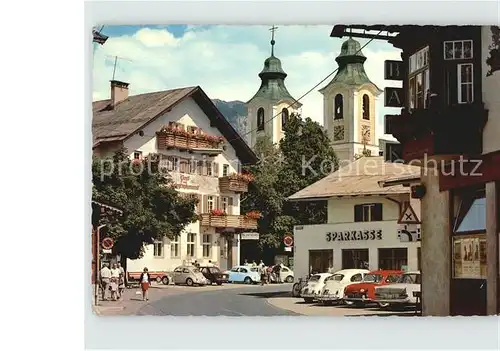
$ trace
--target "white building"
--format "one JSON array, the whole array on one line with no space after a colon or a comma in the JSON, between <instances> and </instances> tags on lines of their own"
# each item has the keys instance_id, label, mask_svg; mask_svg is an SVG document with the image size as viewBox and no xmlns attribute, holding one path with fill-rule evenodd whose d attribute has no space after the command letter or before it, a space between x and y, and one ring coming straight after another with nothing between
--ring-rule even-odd
<instances>
[{"instance_id":1,"label":"white building","mask_svg":"<svg viewBox=\"0 0 500 351\"><path fill-rule=\"evenodd\" d=\"M240 177L236 179L231 178L239 173L241 165L256 162L256 156L222 115L199 86L129 96L127 82L111 81L111 99L93 102L93 122L94 154L104 156L123 146L128 150L131 158L139 159L151 153L158 153L179 191L186 196L194 196L200 200L196 209L201 219L187 226L177 239L164 238L147 247L143 258L126 262L129 272L141 271L146 265L150 271L171 270L180 264L197 261L201 263L211 261L225 269L239 263L239 232L257 228L257 221L240 214L240 193L246 191L249 182ZM225 211L227 216L214 216L210 214L215 208Z\"/></svg>"},{"instance_id":2,"label":"white building","mask_svg":"<svg viewBox=\"0 0 500 351\"><path fill-rule=\"evenodd\" d=\"M382 92L368 77L364 68L364 63L367 59L361 51L361 46L359 42L350 38L341 45L341 52L337 58L338 70L334 78L320 91L323 95L324 107L324 119L323 123L333 144L333 148L339 160L353 161L356 156L362 155L365 149L369 151L371 156L377 156L379 152L376 136L376 104L379 96Z\"/></svg>"},{"instance_id":3,"label":"white building","mask_svg":"<svg viewBox=\"0 0 500 351\"><path fill-rule=\"evenodd\" d=\"M294 269L296 277L304 277L312 271L325 272L330 269L337 270L350 268L389 269L403 269L416 270L420 268L420 241L407 241L397 233L401 227L398 221L411 203L417 217L421 214L419 201L410 198L410 189L401 185L382 187L378 183L391 179L414 178L419 176L421 168L398 163L385 162L382 156L376 157L363 157L344 167L289 197L289 201L307 201L328 200L328 216L326 224L295 226L294 231Z\"/></svg>"}]
</instances>

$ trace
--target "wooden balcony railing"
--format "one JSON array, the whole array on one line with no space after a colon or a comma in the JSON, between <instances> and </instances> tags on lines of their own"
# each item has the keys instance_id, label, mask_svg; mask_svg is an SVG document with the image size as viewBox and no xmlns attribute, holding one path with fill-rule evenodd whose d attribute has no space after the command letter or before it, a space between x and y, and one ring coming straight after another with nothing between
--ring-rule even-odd
<instances>
[{"instance_id":1,"label":"wooden balcony railing","mask_svg":"<svg viewBox=\"0 0 500 351\"><path fill-rule=\"evenodd\" d=\"M204 226L219 228L224 228L247 229L257 229L257 219L247 217L244 215L219 215L205 214L201 214L201 225Z\"/></svg>"},{"instance_id":2,"label":"wooden balcony railing","mask_svg":"<svg viewBox=\"0 0 500 351\"><path fill-rule=\"evenodd\" d=\"M219 148L221 141L219 140L211 140L205 137L197 135L184 135L169 131L162 132L157 132L157 145L158 149L176 148L183 149L215 149Z\"/></svg>"},{"instance_id":3,"label":"wooden balcony railing","mask_svg":"<svg viewBox=\"0 0 500 351\"><path fill-rule=\"evenodd\" d=\"M220 192L224 193L228 192L243 193L248 192L248 188L249 180L244 179L240 177L232 176L227 176L223 177L219 177L219 184Z\"/></svg>"}]
</instances>

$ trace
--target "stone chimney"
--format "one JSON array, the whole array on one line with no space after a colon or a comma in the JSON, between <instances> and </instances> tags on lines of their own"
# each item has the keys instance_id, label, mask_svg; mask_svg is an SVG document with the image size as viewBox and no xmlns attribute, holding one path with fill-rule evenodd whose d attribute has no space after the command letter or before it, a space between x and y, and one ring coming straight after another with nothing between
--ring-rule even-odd
<instances>
[{"instance_id":1,"label":"stone chimney","mask_svg":"<svg viewBox=\"0 0 500 351\"><path fill-rule=\"evenodd\" d=\"M127 99L129 94L129 90L128 89L129 83L127 83L115 80L110 80L111 86L111 105L113 108L118 104L123 101Z\"/></svg>"}]
</instances>

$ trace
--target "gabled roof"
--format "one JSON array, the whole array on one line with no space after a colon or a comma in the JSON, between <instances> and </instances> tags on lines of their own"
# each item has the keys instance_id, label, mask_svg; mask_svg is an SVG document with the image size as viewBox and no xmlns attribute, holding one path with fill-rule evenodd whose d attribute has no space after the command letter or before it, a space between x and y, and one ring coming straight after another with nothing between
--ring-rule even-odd
<instances>
[{"instance_id":1,"label":"gabled roof","mask_svg":"<svg viewBox=\"0 0 500 351\"><path fill-rule=\"evenodd\" d=\"M339 196L374 195L385 195L409 193L409 189L399 185L381 188L379 182L399 176L420 176L420 167L399 163L385 162L382 156L374 157L363 157L355 161L294 194L289 197L288 200L295 201L324 198L325 199L332 197Z\"/></svg>"},{"instance_id":2,"label":"gabled roof","mask_svg":"<svg viewBox=\"0 0 500 351\"><path fill-rule=\"evenodd\" d=\"M142 94L130 96L113 108L110 108L110 100L93 101L93 118L92 123L93 143L94 147L103 142L118 141L124 141L186 99L192 98L209 118L211 126L216 127L235 150L237 156L243 164L249 164L257 162L257 158L255 154L242 138L225 118L201 88L196 86Z\"/></svg>"}]
</instances>

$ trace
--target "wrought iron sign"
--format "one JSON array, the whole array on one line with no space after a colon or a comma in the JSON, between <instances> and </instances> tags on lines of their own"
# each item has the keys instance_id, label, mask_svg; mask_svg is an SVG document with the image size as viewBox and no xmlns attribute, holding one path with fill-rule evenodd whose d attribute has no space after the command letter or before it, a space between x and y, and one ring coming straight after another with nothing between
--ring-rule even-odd
<instances>
[{"instance_id":1,"label":"wrought iron sign","mask_svg":"<svg viewBox=\"0 0 500 351\"><path fill-rule=\"evenodd\" d=\"M378 240L382 240L382 232L381 228L376 230L366 230L362 231L356 230L350 231L346 231L330 232L326 233L326 242L337 241L357 241Z\"/></svg>"}]
</instances>

